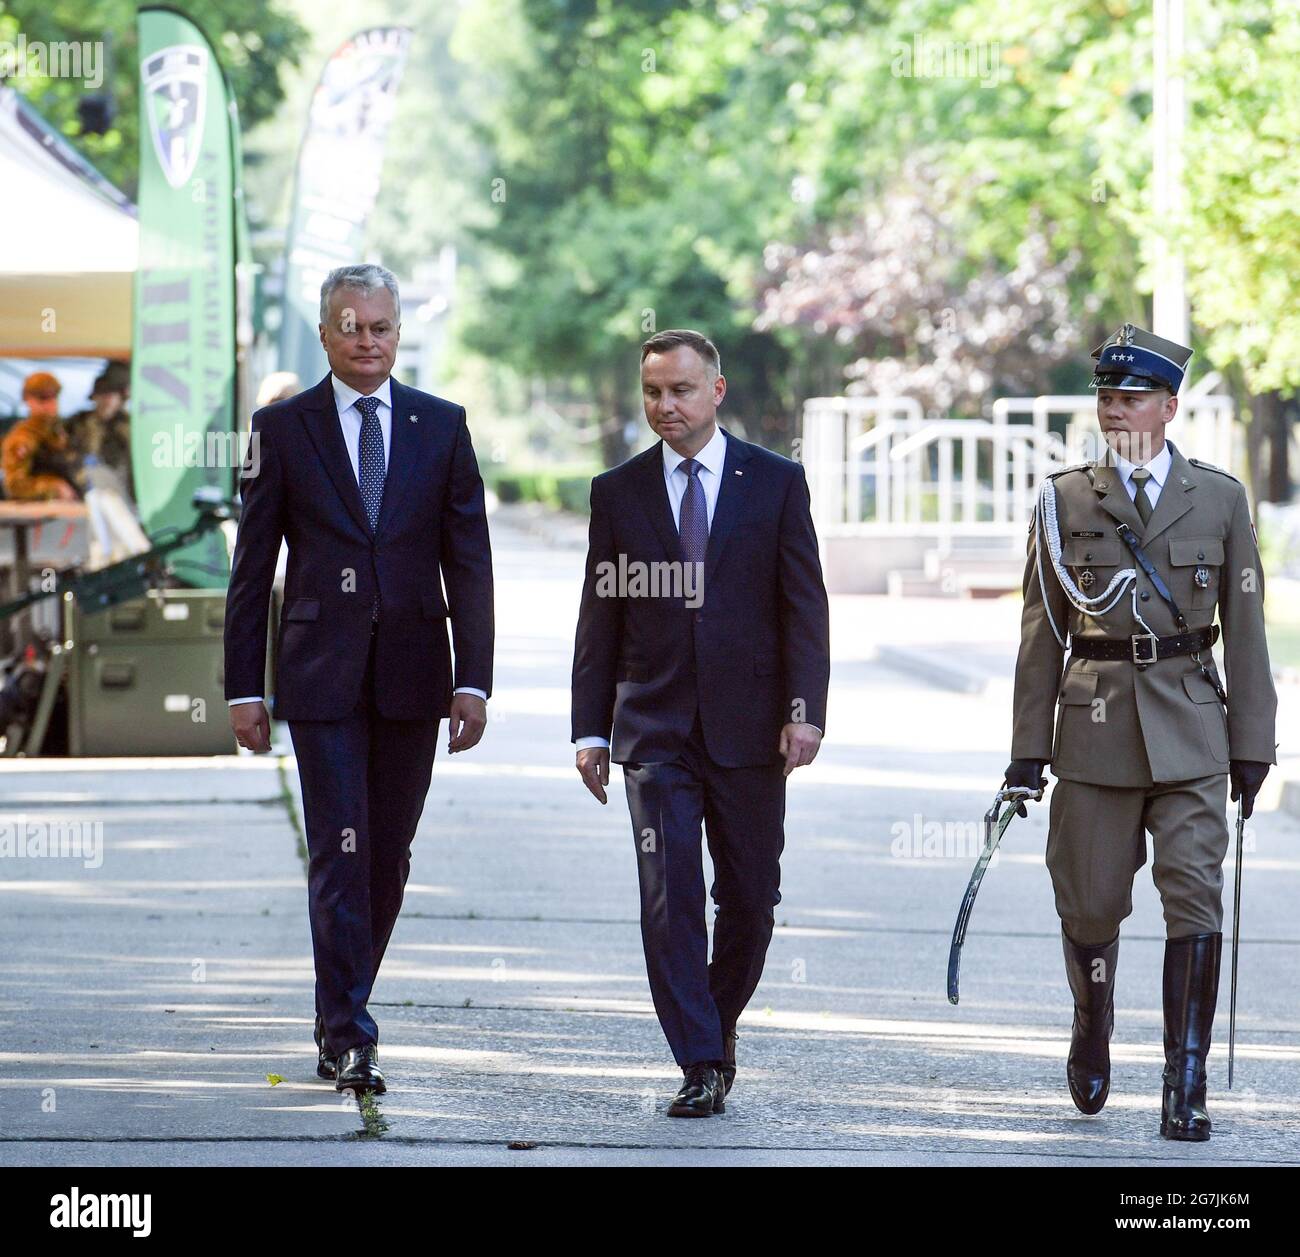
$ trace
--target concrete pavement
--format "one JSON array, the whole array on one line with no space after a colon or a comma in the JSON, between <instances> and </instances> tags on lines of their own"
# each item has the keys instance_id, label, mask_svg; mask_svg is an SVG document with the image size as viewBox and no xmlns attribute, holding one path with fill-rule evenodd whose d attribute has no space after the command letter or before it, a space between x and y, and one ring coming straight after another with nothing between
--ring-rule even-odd
<instances>
[{"instance_id":1,"label":"concrete pavement","mask_svg":"<svg viewBox=\"0 0 1300 1257\"><path fill-rule=\"evenodd\" d=\"M1273 785L1250 828L1235 1092L1226 1092L1227 962L1211 1067L1212 1141L1178 1146L1158 1139L1162 922L1148 872L1140 874L1119 963L1112 1099L1097 1119L1076 1114L1063 1084L1070 1009L1044 852L1046 806L1012 825L982 891L964 954L962 1004L949 1006L943 988L951 925L979 844L978 822L1005 765L1011 686L993 665L983 694L955 693L881 663L881 645L969 642L969 659L1003 659L1019 622L1015 603L910 606L864 598L835 599L833 688L827 745L790 783L782 906L764 980L740 1029L740 1074L724 1117L672 1122L662 1111L678 1080L650 1006L640 946L632 837L617 773L606 809L579 786L568 741L567 686L581 564L581 529L553 527L545 541L504 511L493 519L499 586L499 667L486 741L471 754L440 758L416 842L406 902L372 1000L390 1092L365 1111L314 1078L311 958L291 750L284 736L274 757L152 761L4 761L0 768L0 820L87 822L103 836L103 859L5 858L0 867L0 1164L1183 1164L1300 1163L1300 1016L1297 989L1300 822L1279 808ZM1287 688L1282 747L1300 706Z\"/></svg>"}]
</instances>

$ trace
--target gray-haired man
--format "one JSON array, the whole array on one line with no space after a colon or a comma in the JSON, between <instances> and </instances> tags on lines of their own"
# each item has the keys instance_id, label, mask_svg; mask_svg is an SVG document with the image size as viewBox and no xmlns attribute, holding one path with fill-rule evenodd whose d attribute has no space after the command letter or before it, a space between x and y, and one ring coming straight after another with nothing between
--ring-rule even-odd
<instances>
[{"instance_id":1,"label":"gray-haired man","mask_svg":"<svg viewBox=\"0 0 1300 1257\"><path fill-rule=\"evenodd\" d=\"M414 833L429 785L440 718L449 716L451 753L474 747L484 731L493 659L493 586L483 489L462 407L403 385L390 376L399 339L400 304L396 279L381 267L361 264L332 271L322 286L320 334L332 371L311 389L258 410L253 417L253 448L241 479L243 509L229 587L225 635L226 692L237 740L257 753L270 750L269 719L262 695L269 598L281 540L289 546L280 632L275 716L288 721L301 777L309 853L309 898L316 977L318 1073L342 1090L385 1090L377 1059L378 1030L366 1004L401 905ZM446 626L449 619L455 646L454 676Z\"/></svg>"}]
</instances>

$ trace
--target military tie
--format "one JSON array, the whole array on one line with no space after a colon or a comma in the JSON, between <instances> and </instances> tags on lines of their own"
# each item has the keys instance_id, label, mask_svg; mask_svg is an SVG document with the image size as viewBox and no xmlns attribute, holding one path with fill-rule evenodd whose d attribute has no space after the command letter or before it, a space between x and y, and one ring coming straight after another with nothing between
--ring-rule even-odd
<instances>
[{"instance_id":1,"label":"military tie","mask_svg":"<svg viewBox=\"0 0 1300 1257\"><path fill-rule=\"evenodd\" d=\"M702 465L694 459L687 459L680 465L689 478L680 509L679 528L681 550L684 561L690 563L704 563L708 538L707 504L704 491L699 475Z\"/></svg>"},{"instance_id":2,"label":"military tie","mask_svg":"<svg viewBox=\"0 0 1300 1257\"><path fill-rule=\"evenodd\" d=\"M1153 512L1153 506L1146 490L1148 482L1152 479L1152 474L1146 467L1137 467L1131 475L1131 479L1135 486L1135 504L1143 524L1148 523Z\"/></svg>"},{"instance_id":3,"label":"military tie","mask_svg":"<svg viewBox=\"0 0 1300 1257\"><path fill-rule=\"evenodd\" d=\"M383 496L386 468L382 431L378 416L379 400L372 396L361 396L354 404L363 417L360 433L358 460L360 493L372 533L376 528ZM379 619L379 599L377 594L372 607L372 622Z\"/></svg>"}]
</instances>

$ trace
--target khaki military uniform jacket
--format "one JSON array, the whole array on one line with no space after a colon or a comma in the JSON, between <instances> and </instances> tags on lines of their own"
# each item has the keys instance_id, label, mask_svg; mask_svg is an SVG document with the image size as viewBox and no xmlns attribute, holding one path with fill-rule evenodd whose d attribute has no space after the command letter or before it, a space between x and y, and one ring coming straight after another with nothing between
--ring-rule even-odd
<instances>
[{"instance_id":1,"label":"khaki military uniform jacket","mask_svg":"<svg viewBox=\"0 0 1300 1257\"><path fill-rule=\"evenodd\" d=\"M1083 615L1068 602L1046 551L1042 513L1036 510L1029 537L1021 641L1015 679L1012 758L1050 762L1056 777L1102 785L1140 787L1228 772L1230 758L1274 763L1276 698L1267 649L1263 612L1263 573L1244 486L1229 474L1186 458L1171 445L1172 465L1149 522L1144 526L1117 469L1102 462L1074 468L1054 475L1062 561L1078 587L1091 597L1106 589L1117 570L1136 568L1136 608L1154 633L1163 637L1180 633L1175 617L1115 530L1118 522L1129 524L1193 630L1221 622L1228 714L1191 656L1175 656L1140 668L1128 660L1091 661L1071 657L1062 675L1064 652L1049 622L1049 613L1062 634L1124 638L1144 631L1134 617L1131 591L1105 614ZM1218 673L1209 650L1201 655L1217 678Z\"/></svg>"}]
</instances>

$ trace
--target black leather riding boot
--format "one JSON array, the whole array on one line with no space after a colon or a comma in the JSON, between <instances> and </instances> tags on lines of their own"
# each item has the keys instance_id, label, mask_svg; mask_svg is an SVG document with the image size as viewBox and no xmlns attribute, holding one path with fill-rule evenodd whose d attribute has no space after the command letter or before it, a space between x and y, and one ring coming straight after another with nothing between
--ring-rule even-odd
<instances>
[{"instance_id":1,"label":"black leather riding boot","mask_svg":"<svg viewBox=\"0 0 1300 1257\"><path fill-rule=\"evenodd\" d=\"M1222 942L1221 932L1171 939L1166 942L1163 979L1165 1063L1160 1135L1171 1140L1202 1141L1210 1137L1211 1121L1206 1110L1207 1062L1219 983Z\"/></svg>"},{"instance_id":2,"label":"black leather riding boot","mask_svg":"<svg viewBox=\"0 0 1300 1257\"><path fill-rule=\"evenodd\" d=\"M1114 1022L1114 984L1119 945L1119 935L1106 944L1079 945L1061 930L1067 974L1075 1005L1071 1045L1067 1063L1067 1079L1074 1103L1081 1112L1090 1115L1100 1112L1107 1098L1110 1080L1109 1044Z\"/></svg>"}]
</instances>

